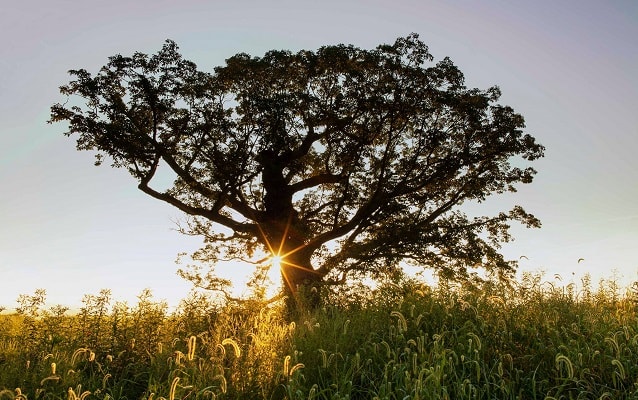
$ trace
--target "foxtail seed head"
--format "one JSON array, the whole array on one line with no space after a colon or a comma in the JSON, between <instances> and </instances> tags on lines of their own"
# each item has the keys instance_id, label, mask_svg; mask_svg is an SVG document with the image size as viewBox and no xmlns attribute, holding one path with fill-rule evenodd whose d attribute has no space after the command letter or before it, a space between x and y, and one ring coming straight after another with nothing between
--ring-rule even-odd
<instances>
[{"instance_id":1,"label":"foxtail seed head","mask_svg":"<svg viewBox=\"0 0 638 400\"><path fill-rule=\"evenodd\" d=\"M187 357L189 361L191 361L195 358L194 357L196 346L196 335L195 337L194 335L190 337L188 341L188 355Z\"/></svg>"},{"instance_id":2,"label":"foxtail seed head","mask_svg":"<svg viewBox=\"0 0 638 400\"><path fill-rule=\"evenodd\" d=\"M102 382L102 388L105 389L106 389L106 385L109 378L111 378L111 374L109 373L108 373L103 377ZM150 400L150 398L148 399Z\"/></svg>"},{"instance_id":3,"label":"foxtail seed head","mask_svg":"<svg viewBox=\"0 0 638 400\"><path fill-rule=\"evenodd\" d=\"M289 366L291 358L290 354L289 356L288 354L284 359L283 371L283 375L286 376L288 376L289 372Z\"/></svg>"},{"instance_id":4,"label":"foxtail seed head","mask_svg":"<svg viewBox=\"0 0 638 400\"><path fill-rule=\"evenodd\" d=\"M394 317L397 317L398 319L397 325L400 333L407 331L407 321L405 317L401 312L397 311L392 311L390 315Z\"/></svg>"},{"instance_id":5,"label":"foxtail seed head","mask_svg":"<svg viewBox=\"0 0 638 400\"><path fill-rule=\"evenodd\" d=\"M229 344L233 347L235 356L237 358L239 358L241 354L241 351L239 346L237 342L234 340L230 338L227 338L223 340L221 344L224 346L228 344Z\"/></svg>"},{"instance_id":6,"label":"foxtail seed head","mask_svg":"<svg viewBox=\"0 0 638 400\"><path fill-rule=\"evenodd\" d=\"M177 365L181 365L181 359L184 358L184 354L181 351L177 350L179 351L175 351L175 364Z\"/></svg>"},{"instance_id":7,"label":"foxtail seed head","mask_svg":"<svg viewBox=\"0 0 638 400\"><path fill-rule=\"evenodd\" d=\"M289 372L289 378L290 376L291 378L295 371L305 368L305 365L302 363L298 363L292 367Z\"/></svg>"},{"instance_id":8,"label":"foxtail seed head","mask_svg":"<svg viewBox=\"0 0 638 400\"><path fill-rule=\"evenodd\" d=\"M218 374L212 379L215 380L219 380L220 382L220 388L223 394L224 392L224 395L227 391L227 383L226 379L223 374Z\"/></svg>"},{"instance_id":9,"label":"foxtail seed head","mask_svg":"<svg viewBox=\"0 0 638 400\"><path fill-rule=\"evenodd\" d=\"M175 393L177 385L180 379L180 377L175 377L172 382L171 385L169 393L169 400L174 400L175 396Z\"/></svg>"},{"instance_id":10,"label":"foxtail seed head","mask_svg":"<svg viewBox=\"0 0 638 400\"><path fill-rule=\"evenodd\" d=\"M80 348L76 350L75 350L71 358L71 365L75 365L75 363L77 359L80 355L90 351L88 348Z\"/></svg>"}]
</instances>

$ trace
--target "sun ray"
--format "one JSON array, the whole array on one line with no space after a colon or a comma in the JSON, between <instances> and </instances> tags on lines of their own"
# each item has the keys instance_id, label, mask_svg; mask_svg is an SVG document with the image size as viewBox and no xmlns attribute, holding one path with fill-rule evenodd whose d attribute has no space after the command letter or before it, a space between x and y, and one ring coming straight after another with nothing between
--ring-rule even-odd
<instances>
[{"instance_id":1,"label":"sun ray","mask_svg":"<svg viewBox=\"0 0 638 400\"><path fill-rule=\"evenodd\" d=\"M279 245L277 251L270 241L268 236L260 223L256 224L259 230L265 244L270 255L267 259L267 261L270 265L270 269L274 267L275 271L279 272L281 279L281 283L285 284L294 296L296 289L290 280L287 272L292 268L301 270L307 273L311 273L319 275L319 273L313 269L306 266L302 266L292 262L287 258L293 254L301 250L306 247L306 244L299 245L293 249L283 253L288 235L292 222L292 214L290 214L285 226L281 239L279 241Z\"/></svg>"},{"instance_id":2,"label":"sun ray","mask_svg":"<svg viewBox=\"0 0 638 400\"><path fill-rule=\"evenodd\" d=\"M283 249L284 244L287 237L288 233L292 220L292 213L291 213L288 218L284 231L283 235L280 241L280 245L277 254L281 254L281 252Z\"/></svg>"},{"instance_id":3,"label":"sun ray","mask_svg":"<svg viewBox=\"0 0 638 400\"><path fill-rule=\"evenodd\" d=\"M319 274L318 272L312 269L295 264L288 261L284 258L286 256L279 256L281 266L282 265L286 264L284 265L294 268L300 269L306 272L314 273L315 274Z\"/></svg>"},{"instance_id":4,"label":"sun ray","mask_svg":"<svg viewBox=\"0 0 638 400\"><path fill-rule=\"evenodd\" d=\"M275 252L267 236L263 230L261 226L262 225L258 223L257 226L261 234L264 239L264 241L266 244L270 253L271 254L275 254Z\"/></svg>"},{"instance_id":5,"label":"sun ray","mask_svg":"<svg viewBox=\"0 0 638 400\"><path fill-rule=\"evenodd\" d=\"M281 275L286 285L290 290L292 294L295 294L296 289L292 284L289 279L285 270L282 269L281 271Z\"/></svg>"},{"instance_id":6,"label":"sun ray","mask_svg":"<svg viewBox=\"0 0 638 400\"><path fill-rule=\"evenodd\" d=\"M295 253L305 247L305 244L300 245L284 254L282 253L289 230L291 223L292 217L292 213L288 219L281 239L279 242L279 248L276 252L268 237L261 226L258 222L257 226L262 236L270 254L272 254L270 258L277 257L281 260ZM291 265L293 264L285 263ZM302 268L302 267L296 266Z\"/></svg>"}]
</instances>

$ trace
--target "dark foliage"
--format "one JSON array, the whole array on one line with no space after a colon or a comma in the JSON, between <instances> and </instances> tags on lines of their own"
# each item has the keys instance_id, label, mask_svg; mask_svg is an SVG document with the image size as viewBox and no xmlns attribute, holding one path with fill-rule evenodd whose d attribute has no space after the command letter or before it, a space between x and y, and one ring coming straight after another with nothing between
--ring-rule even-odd
<instances>
[{"instance_id":1,"label":"dark foliage","mask_svg":"<svg viewBox=\"0 0 638 400\"><path fill-rule=\"evenodd\" d=\"M195 64L182 58L174 42L168 41L156 55L113 56L95 76L83 69L70 71L74 79L60 91L74 100L52 106L51 122L68 121L68 135L76 137L78 150L95 150L98 165L108 156L113 166L128 169L144 193L175 206L192 217L185 231L205 236L205 246L195 257L208 260L254 257L256 249L283 255L283 275L293 293L303 283L340 282L349 274L391 275L401 260L411 260L422 266L436 268L445 278L468 278L468 267L479 265L506 276L516 267L499 254L500 243L509 240L509 223L516 220L532 228L540 225L539 221L520 207L492 216L469 217L458 209L464 202L481 202L492 194L514 191L517 184L530 183L536 171L522 164L543 156L544 149L532 136L523 133L524 118L507 106L498 105L499 88L467 89L462 72L447 58L435 63L424 43L414 34L368 51L347 45L325 46L316 51L270 51L260 58L238 53L211 73L199 71ZM171 186L165 188L166 177L174 178Z\"/></svg>"}]
</instances>

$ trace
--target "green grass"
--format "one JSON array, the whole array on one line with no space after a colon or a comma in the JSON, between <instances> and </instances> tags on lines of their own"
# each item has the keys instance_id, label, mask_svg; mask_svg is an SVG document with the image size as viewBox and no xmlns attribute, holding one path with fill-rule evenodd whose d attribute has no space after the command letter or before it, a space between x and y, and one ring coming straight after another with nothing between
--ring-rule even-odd
<instances>
[{"instance_id":1,"label":"green grass","mask_svg":"<svg viewBox=\"0 0 638 400\"><path fill-rule=\"evenodd\" d=\"M638 297L634 290L623 294L613 281L605 281L594 291L587 280L561 288L544 281L539 275L526 275L521 282L505 284L490 282L479 285L444 285L429 287L413 281L382 285L371 291L356 287L326 294L327 305L288 323L279 306L250 302L241 305L219 304L200 294L190 295L174 313L168 314L166 303L155 301L148 291L141 294L135 306L111 301L109 290L85 296L81 312L70 316L64 307L43 308L45 292L21 296L18 314L0 316L0 399L435 399L638 399Z\"/></svg>"}]
</instances>

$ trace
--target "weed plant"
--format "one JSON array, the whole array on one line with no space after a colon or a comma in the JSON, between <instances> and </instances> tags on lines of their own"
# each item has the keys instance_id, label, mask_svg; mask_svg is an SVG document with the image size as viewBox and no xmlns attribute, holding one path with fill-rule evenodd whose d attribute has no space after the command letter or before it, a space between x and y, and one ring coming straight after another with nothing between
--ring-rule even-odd
<instances>
[{"instance_id":1,"label":"weed plant","mask_svg":"<svg viewBox=\"0 0 638 400\"><path fill-rule=\"evenodd\" d=\"M602 280L595 291L587 277L578 284L560 285L560 280L546 281L542 275L526 274L520 282L444 283L431 287L414 280L386 283L372 289L354 285L324 294L325 306L289 321L279 304L266 304L256 300L239 304L222 302L205 294L193 293L183 300L177 310L168 314L166 302L156 301L148 290L141 293L135 306L113 301L108 290L84 297L82 309L71 316L62 305L45 309L46 292L39 290L32 295L20 295L16 314L0 315L0 399L291 399L638 399L638 284L623 294L614 280Z\"/></svg>"}]
</instances>

